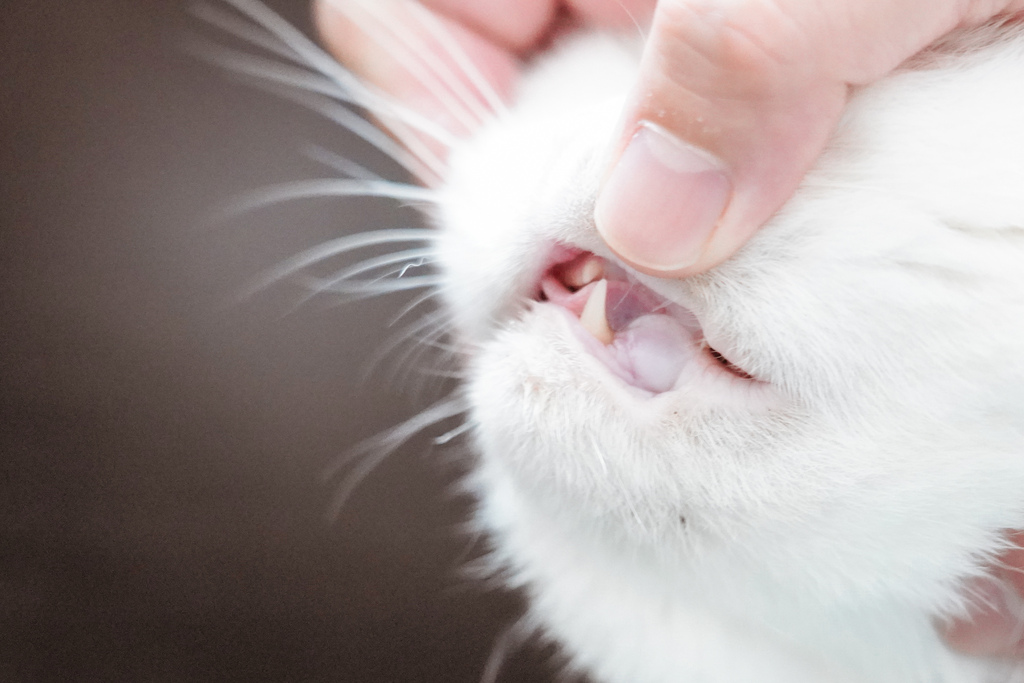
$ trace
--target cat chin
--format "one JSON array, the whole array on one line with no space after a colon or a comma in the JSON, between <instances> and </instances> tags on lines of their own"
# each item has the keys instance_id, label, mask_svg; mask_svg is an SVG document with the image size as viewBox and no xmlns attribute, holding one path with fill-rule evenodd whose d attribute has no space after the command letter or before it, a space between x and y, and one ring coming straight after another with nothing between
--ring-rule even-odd
<instances>
[{"instance_id":1,"label":"cat chin","mask_svg":"<svg viewBox=\"0 0 1024 683\"><path fill-rule=\"evenodd\" d=\"M486 344L471 362L469 400L485 456L499 461L526 488L545 491L551 499L571 500L578 511L595 519L613 513L631 531L645 536L650 527L701 511L701 518L712 519L711 510L728 509L729 525L745 513L768 504L783 509L799 498L797 481L807 484L814 479L799 471L799 464L779 467L782 444L791 446L807 423L796 408L787 405L769 388L745 382L738 392L719 371L697 372L686 387L654 395L625 383L586 348L591 342L572 315L553 305L535 305ZM752 488L733 486L733 482L754 482L760 476L763 480Z\"/></svg>"},{"instance_id":2,"label":"cat chin","mask_svg":"<svg viewBox=\"0 0 1024 683\"><path fill-rule=\"evenodd\" d=\"M597 518L583 514L571 500L549 498L535 488L523 487L501 462L489 458L475 471L472 484L480 493L479 519L494 539L492 563L510 585L525 588L532 602L523 623L557 639L567 647L573 664L598 676L597 680L655 683L684 680L726 683L755 680L764 683L902 683L927 680L986 681L998 667L957 657L942 648L926 614L912 604L877 599L886 586L905 577L888 574L872 559L846 567L822 545L820 558L787 557L786 530L762 536L737 533L730 544L704 543L689 519L648 520L643 532L626 533L612 512ZM932 606L956 603L955 590L922 577L916 584L920 599ZM869 576L876 582L875 590L859 584L853 591L845 579ZM806 621L802 611L821 609L831 616L821 621ZM864 679L850 674L860 668L875 672ZM637 543L642 535L658 542ZM864 662L857 662L858 653L868 653ZM747 552L730 552L740 546Z\"/></svg>"},{"instance_id":3,"label":"cat chin","mask_svg":"<svg viewBox=\"0 0 1024 683\"><path fill-rule=\"evenodd\" d=\"M837 426L848 441L815 438L826 426L790 408L752 418L752 411L706 410L682 414L666 394L651 400L624 392L620 383L576 345L563 312L539 307L501 332L475 359L470 394L480 461L471 481L480 498L479 523L492 534L495 563L512 586L524 586L532 600L528 621L557 636L578 665L612 681L675 681L684 672L693 680L793 682L853 681L838 671L860 669L884 673L863 678L874 683L931 680L984 681L975 663L959 660L943 649L931 626L932 614L961 612L964 604L954 577L976 573L980 555L999 549L998 527L1011 519L986 518L985 508L1010 510L1016 503L1009 480L1024 481L1008 457L998 475L997 455L976 453L974 463L962 458L966 443L918 445L916 452L885 453L868 436L852 437L849 423ZM982 506L952 509L937 492L946 489L954 499L973 488ZM920 672L944 672L926 680Z\"/></svg>"}]
</instances>

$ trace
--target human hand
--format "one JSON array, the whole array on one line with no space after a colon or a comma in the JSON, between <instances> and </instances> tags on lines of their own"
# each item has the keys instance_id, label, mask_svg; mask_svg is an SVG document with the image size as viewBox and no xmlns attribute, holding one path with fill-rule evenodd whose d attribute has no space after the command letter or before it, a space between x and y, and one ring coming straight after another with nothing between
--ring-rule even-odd
<instances>
[{"instance_id":1,"label":"human hand","mask_svg":"<svg viewBox=\"0 0 1024 683\"><path fill-rule=\"evenodd\" d=\"M978 579L971 582L968 589L975 602L975 609L969 619L941 625L940 629L947 643L955 649L970 655L985 656L1024 657L1024 577L1024 532L1019 531L1011 534L1010 540L1016 548L1003 554L992 569L990 577Z\"/></svg>"},{"instance_id":2,"label":"human hand","mask_svg":"<svg viewBox=\"0 0 1024 683\"><path fill-rule=\"evenodd\" d=\"M550 36L567 25L624 26L655 13L639 79L611 155L612 162L596 207L597 229L615 252L639 269L656 275L682 277L704 271L727 259L790 197L823 148L841 115L851 87L875 81L938 38L960 26L978 24L1001 14L1024 11L1024 0L834 0L826 4L794 0L660 0L423 0L499 94L508 93L518 77L520 60L543 47ZM346 18L342 0L315 0L316 20L329 48L363 77L425 113L446 116L446 108L392 54L368 43ZM374 7L400 22L409 9L401 0L375 0ZM435 57L444 60L446 52L438 47Z\"/></svg>"},{"instance_id":3,"label":"human hand","mask_svg":"<svg viewBox=\"0 0 1024 683\"><path fill-rule=\"evenodd\" d=\"M841 115L851 87L876 81L923 48L957 27L981 23L999 14L1024 9L1024 2L977 0L832 0L826 3L797 0L750 0L742 3L707 0L663 0L659 3L637 83L610 174L597 204L597 225L608 246L641 270L663 276L685 276L707 270L729 257L790 197L823 148Z\"/></svg>"}]
</instances>

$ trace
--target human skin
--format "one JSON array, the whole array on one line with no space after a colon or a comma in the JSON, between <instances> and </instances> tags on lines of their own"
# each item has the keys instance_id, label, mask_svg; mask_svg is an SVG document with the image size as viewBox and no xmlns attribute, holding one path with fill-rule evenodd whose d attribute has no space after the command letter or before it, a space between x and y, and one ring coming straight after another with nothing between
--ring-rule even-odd
<instances>
[{"instance_id":1,"label":"human skin","mask_svg":"<svg viewBox=\"0 0 1024 683\"><path fill-rule=\"evenodd\" d=\"M708 270L731 256L789 198L820 153L839 120L852 88L878 80L949 31L1024 12L1023 0L739 0L421 0L433 12L501 96L514 88L523 61L543 49L553 35L576 26L623 27L651 22L640 73L617 134L609 143L609 165L595 211L596 226L610 248L638 270L663 277L684 277ZM998 580L973 587L988 603L969 620L939 626L950 644L970 654L1024 656L1024 549L1007 553L992 573ZM314 0L315 19L328 48L359 74L422 112L445 118L445 107L393 57L373 46L338 8L352 0ZM373 0L378 8L399 20L409 12L407 0Z\"/></svg>"}]
</instances>

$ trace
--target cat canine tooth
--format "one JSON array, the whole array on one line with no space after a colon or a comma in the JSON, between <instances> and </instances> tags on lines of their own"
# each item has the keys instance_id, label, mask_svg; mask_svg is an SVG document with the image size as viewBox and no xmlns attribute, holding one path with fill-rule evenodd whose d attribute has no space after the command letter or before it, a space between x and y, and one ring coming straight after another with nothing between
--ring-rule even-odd
<instances>
[{"instance_id":1,"label":"cat canine tooth","mask_svg":"<svg viewBox=\"0 0 1024 683\"><path fill-rule=\"evenodd\" d=\"M606 346L614 340L614 333L609 326L606 315L607 280L601 279L593 288L580 316L580 321L583 327Z\"/></svg>"},{"instance_id":2,"label":"cat canine tooth","mask_svg":"<svg viewBox=\"0 0 1024 683\"><path fill-rule=\"evenodd\" d=\"M604 273L603 261L597 256L590 255L589 257L581 258L568 265L563 274L563 281L566 286L575 289L581 288L603 277Z\"/></svg>"}]
</instances>

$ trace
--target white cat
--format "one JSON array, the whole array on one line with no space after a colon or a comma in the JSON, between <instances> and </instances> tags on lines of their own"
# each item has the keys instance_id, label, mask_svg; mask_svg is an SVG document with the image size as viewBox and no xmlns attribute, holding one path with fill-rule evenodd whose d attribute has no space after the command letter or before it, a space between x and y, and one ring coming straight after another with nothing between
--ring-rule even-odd
<instances>
[{"instance_id":1,"label":"white cat","mask_svg":"<svg viewBox=\"0 0 1024 683\"><path fill-rule=\"evenodd\" d=\"M470 344L468 393L480 462L474 482L481 501L480 521L493 536L497 560L531 597L531 615L596 680L616 683L858 681L1001 681L1011 674L1002 666L955 656L938 640L932 619L962 610L962 583L1001 547L1001 531L1024 524L1024 36L1015 29L990 27L952 41L916 65L856 94L828 150L795 197L735 257L706 275L681 281L643 277L618 266L595 232L591 214L609 143L636 69L636 53L607 38L580 39L535 68L512 111L454 150L438 212L445 294L460 334ZM580 325L582 303L598 291L604 270L612 341L601 319Z\"/></svg>"},{"instance_id":2,"label":"white cat","mask_svg":"<svg viewBox=\"0 0 1024 683\"><path fill-rule=\"evenodd\" d=\"M442 178L435 191L398 190L427 202L440 232L427 239L440 266L439 286L463 359L470 439L479 458L469 484L480 500L477 521L492 538L494 567L531 600L527 622L562 644L573 666L602 683L974 683L1016 680L1013 663L968 658L948 650L935 631L936 620L963 613L972 596L964 584L1005 548L1005 529L1024 528L1024 33L1014 26L994 25L953 37L886 80L856 93L828 149L792 200L734 257L707 274L683 280L662 280L634 273L615 260L594 230L593 207L615 126L636 71L638 51L631 41L599 35L573 39L534 65L511 104L468 137L452 140L445 167L424 146L403 157L410 166L433 168ZM354 83L350 76L307 51L301 55L392 124L392 131L414 149L431 125ZM366 242L349 238L285 264L280 275ZM387 437L394 443L422 424L459 411L460 397ZM389 184L366 175L354 183L368 192L385 192ZM351 293L350 270L328 284ZM247 0L228 0L248 13L257 12ZM378 242L418 236L394 232Z\"/></svg>"}]
</instances>

